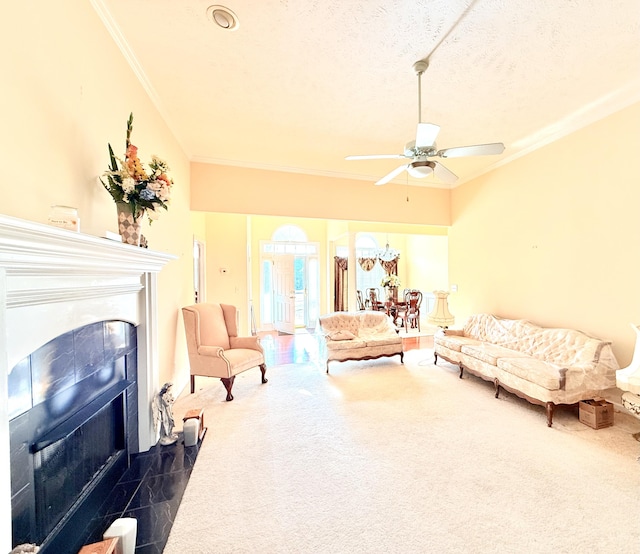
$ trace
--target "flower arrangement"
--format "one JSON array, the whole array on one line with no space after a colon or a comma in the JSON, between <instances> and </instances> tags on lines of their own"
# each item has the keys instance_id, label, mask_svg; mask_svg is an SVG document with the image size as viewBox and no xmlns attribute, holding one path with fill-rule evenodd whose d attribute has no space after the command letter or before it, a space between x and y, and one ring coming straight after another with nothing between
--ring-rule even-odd
<instances>
[{"instance_id":1,"label":"flower arrangement","mask_svg":"<svg viewBox=\"0 0 640 554\"><path fill-rule=\"evenodd\" d=\"M107 182L100 179L103 185L117 204L123 203L127 205L136 220L147 214L151 222L160 216L159 208L168 209L173 181L167 175L169 168L166 162L153 155L148 167L149 171L145 170L137 154L138 148L130 142L132 130L133 114L131 112L127 124L125 160L116 157L110 144L108 146L110 161L109 170L104 173Z\"/></svg>"},{"instance_id":2,"label":"flower arrangement","mask_svg":"<svg viewBox=\"0 0 640 554\"><path fill-rule=\"evenodd\" d=\"M399 287L401 283L399 278L396 274L392 274L390 275L386 275L382 278L381 282L381 286L386 287L390 287L395 288Z\"/></svg>"}]
</instances>

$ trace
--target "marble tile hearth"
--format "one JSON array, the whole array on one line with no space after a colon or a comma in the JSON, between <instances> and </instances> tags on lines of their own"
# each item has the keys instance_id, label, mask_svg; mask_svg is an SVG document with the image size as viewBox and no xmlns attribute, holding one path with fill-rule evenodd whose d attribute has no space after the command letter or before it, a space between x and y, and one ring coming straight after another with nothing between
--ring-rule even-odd
<instances>
[{"instance_id":1,"label":"marble tile hearth","mask_svg":"<svg viewBox=\"0 0 640 554\"><path fill-rule=\"evenodd\" d=\"M162 554L195 462L201 444L185 448L181 432L179 440L176 444L165 446L156 445L146 452L134 455L129 468L118 482L104 502L97 515L83 532L83 543L88 544L100 541L104 533L114 520L121 517L131 517L137 520L136 554Z\"/></svg>"}]
</instances>

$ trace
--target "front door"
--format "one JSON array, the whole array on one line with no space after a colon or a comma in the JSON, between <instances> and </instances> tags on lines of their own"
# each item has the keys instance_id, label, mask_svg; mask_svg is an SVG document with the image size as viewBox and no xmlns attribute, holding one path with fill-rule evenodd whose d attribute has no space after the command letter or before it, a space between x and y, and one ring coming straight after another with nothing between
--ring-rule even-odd
<instances>
[{"instance_id":1,"label":"front door","mask_svg":"<svg viewBox=\"0 0 640 554\"><path fill-rule=\"evenodd\" d=\"M295 334L295 306L296 300L294 274L294 255L279 255L274 258L274 272L273 276L274 290L274 326L277 331L284 333L291 334Z\"/></svg>"}]
</instances>

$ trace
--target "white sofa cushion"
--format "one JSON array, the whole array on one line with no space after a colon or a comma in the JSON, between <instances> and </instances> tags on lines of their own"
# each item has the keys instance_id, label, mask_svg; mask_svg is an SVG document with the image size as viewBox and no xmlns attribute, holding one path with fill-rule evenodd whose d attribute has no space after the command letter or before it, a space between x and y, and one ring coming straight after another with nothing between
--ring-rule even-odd
<instances>
[{"instance_id":1,"label":"white sofa cushion","mask_svg":"<svg viewBox=\"0 0 640 554\"><path fill-rule=\"evenodd\" d=\"M465 344L461 345L461 352L474 357L489 364L496 365L497 359L505 357L528 357L527 354L521 353L504 347L489 343L479 343L475 344Z\"/></svg>"},{"instance_id":2,"label":"white sofa cushion","mask_svg":"<svg viewBox=\"0 0 640 554\"><path fill-rule=\"evenodd\" d=\"M497 360L497 367L509 373L527 381L534 383L548 390L559 390L565 387L565 374L566 370L557 366L532 357L521 356L517 358L512 358L502 357Z\"/></svg>"}]
</instances>

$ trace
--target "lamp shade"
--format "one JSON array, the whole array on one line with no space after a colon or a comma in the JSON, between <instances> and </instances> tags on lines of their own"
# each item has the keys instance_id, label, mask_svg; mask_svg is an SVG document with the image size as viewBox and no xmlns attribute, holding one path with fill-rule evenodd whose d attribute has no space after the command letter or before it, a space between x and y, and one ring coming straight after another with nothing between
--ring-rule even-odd
<instances>
[{"instance_id":1,"label":"lamp shade","mask_svg":"<svg viewBox=\"0 0 640 554\"><path fill-rule=\"evenodd\" d=\"M440 327L445 328L454 323L455 319L453 315L449 311L447 298L449 293L445 291L434 291L434 293L436 300L434 308L427 317L429 323Z\"/></svg>"}]
</instances>

